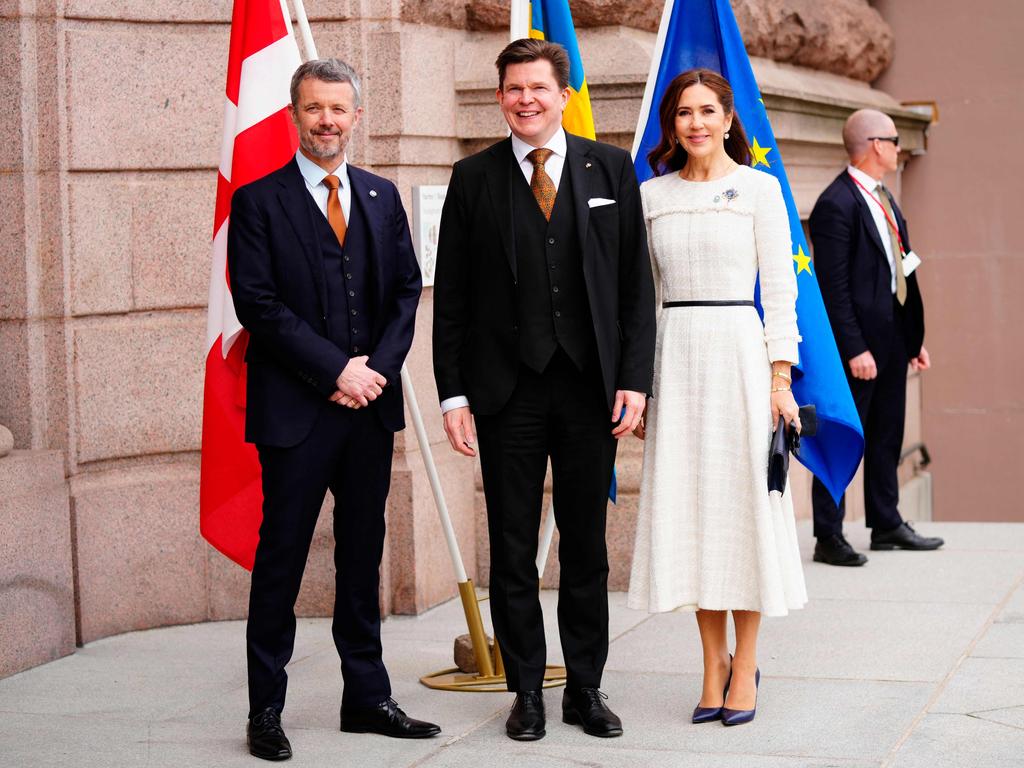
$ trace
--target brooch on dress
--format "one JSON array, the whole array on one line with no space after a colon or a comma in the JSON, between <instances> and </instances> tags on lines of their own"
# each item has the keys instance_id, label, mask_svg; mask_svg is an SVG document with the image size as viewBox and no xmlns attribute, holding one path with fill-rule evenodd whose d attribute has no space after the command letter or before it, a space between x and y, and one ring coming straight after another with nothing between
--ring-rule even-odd
<instances>
[{"instance_id":1,"label":"brooch on dress","mask_svg":"<svg viewBox=\"0 0 1024 768\"><path fill-rule=\"evenodd\" d=\"M739 196L739 192L734 188L729 188L720 195L716 195L713 200L713 202L718 203L724 197L727 203L731 202L733 200Z\"/></svg>"}]
</instances>

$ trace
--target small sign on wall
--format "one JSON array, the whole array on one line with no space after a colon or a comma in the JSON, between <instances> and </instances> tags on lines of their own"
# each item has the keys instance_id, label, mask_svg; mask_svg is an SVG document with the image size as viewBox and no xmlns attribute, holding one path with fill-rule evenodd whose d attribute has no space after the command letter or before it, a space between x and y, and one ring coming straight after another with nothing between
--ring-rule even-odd
<instances>
[{"instance_id":1,"label":"small sign on wall","mask_svg":"<svg viewBox=\"0 0 1024 768\"><path fill-rule=\"evenodd\" d=\"M413 218L412 233L414 246L421 270L424 287L432 286L434 282L434 273L436 262L441 213L447 191L447 185L420 185L413 187Z\"/></svg>"}]
</instances>

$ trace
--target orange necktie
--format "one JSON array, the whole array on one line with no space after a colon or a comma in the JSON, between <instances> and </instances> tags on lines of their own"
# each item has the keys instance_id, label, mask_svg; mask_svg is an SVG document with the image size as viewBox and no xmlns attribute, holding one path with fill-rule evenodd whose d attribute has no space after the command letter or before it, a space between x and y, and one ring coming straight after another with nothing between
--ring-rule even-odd
<instances>
[{"instance_id":1,"label":"orange necktie","mask_svg":"<svg viewBox=\"0 0 1024 768\"><path fill-rule=\"evenodd\" d=\"M340 185L340 179L333 175L329 175L324 178L323 183L330 189L327 204L327 216L329 224L335 233L340 245L343 245L346 233L347 227L340 201L338 190Z\"/></svg>"},{"instance_id":2,"label":"orange necktie","mask_svg":"<svg viewBox=\"0 0 1024 768\"><path fill-rule=\"evenodd\" d=\"M534 167L530 185L533 193L546 219L550 221L551 214L555 201L557 191L553 182L546 172L544 165L547 159L553 154L553 150L545 148L537 148L528 153L527 158L533 163Z\"/></svg>"}]
</instances>

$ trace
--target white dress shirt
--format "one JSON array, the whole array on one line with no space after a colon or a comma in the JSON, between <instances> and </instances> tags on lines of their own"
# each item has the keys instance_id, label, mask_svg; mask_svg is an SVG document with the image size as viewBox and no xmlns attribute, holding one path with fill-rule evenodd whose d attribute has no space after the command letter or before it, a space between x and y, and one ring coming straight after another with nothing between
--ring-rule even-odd
<instances>
[{"instance_id":1,"label":"white dress shirt","mask_svg":"<svg viewBox=\"0 0 1024 768\"><path fill-rule=\"evenodd\" d=\"M555 133L541 148L546 148L553 151L544 164L545 171L552 181L557 192L564 165L567 146L565 130L560 126ZM528 184L532 179L534 167L533 162L526 156L532 151L537 148L518 138L515 134L511 134L512 151ZM467 396L454 396L441 401L441 408L442 415L453 409L470 405Z\"/></svg>"},{"instance_id":2,"label":"white dress shirt","mask_svg":"<svg viewBox=\"0 0 1024 768\"><path fill-rule=\"evenodd\" d=\"M564 130L560 125L555 134L540 148L546 148L553 151L545 163L545 171L552 181L557 192L564 164L567 144ZM538 148L529 144L512 134L511 139L513 153L529 185L532 178L534 167L533 162L526 157L530 152Z\"/></svg>"},{"instance_id":3,"label":"white dress shirt","mask_svg":"<svg viewBox=\"0 0 1024 768\"><path fill-rule=\"evenodd\" d=\"M858 190L867 203L881 240L891 272L891 293L896 294L896 279L894 257L891 244L890 229L885 213L879 204L880 200L876 188L881 181L873 178L859 169L850 165L846 171L864 187L858 186ZM870 194L865 189L870 190Z\"/></svg>"},{"instance_id":4,"label":"white dress shirt","mask_svg":"<svg viewBox=\"0 0 1024 768\"><path fill-rule=\"evenodd\" d=\"M351 205L351 190L347 167L347 162L344 158L339 166L332 171L328 172L309 159L299 149L295 156L300 172L303 177L308 191L322 214L327 218L327 204L330 189L322 182L327 175L333 175L339 178L339 200L346 223L349 221Z\"/></svg>"}]
</instances>

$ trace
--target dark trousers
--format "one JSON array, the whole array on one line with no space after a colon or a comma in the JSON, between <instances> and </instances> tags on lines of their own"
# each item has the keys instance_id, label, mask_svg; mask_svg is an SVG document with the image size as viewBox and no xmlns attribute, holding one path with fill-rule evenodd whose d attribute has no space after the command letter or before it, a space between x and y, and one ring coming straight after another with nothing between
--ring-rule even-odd
<instances>
[{"instance_id":1,"label":"dark trousers","mask_svg":"<svg viewBox=\"0 0 1024 768\"><path fill-rule=\"evenodd\" d=\"M384 429L371 407L355 411L328 403L306 440L292 448L258 446L264 495L263 516L252 575L247 633L247 649L250 716L269 707L283 711L287 682L285 667L293 652L296 622L294 608L318 516L328 488L335 497L334 520L336 591L332 634L340 657L344 686L344 706L371 706L391 696L390 682L381 657L379 595L379 571L385 531L385 504L389 488L394 434Z\"/></svg>"},{"instance_id":2,"label":"dark trousers","mask_svg":"<svg viewBox=\"0 0 1024 768\"><path fill-rule=\"evenodd\" d=\"M547 658L536 561L547 461L550 456L553 476L553 502L559 534L560 583L557 617L570 688L599 687L608 650L607 557L605 528L608 494L617 445L611 434L612 424L597 368L581 373L560 348L542 374L521 365L517 387L500 413L476 418L488 521L491 560L490 599L492 622L502 651L509 691L540 690Z\"/></svg>"},{"instance_id":3,"label":"dark trousers","mask_svg":"<svg viewBox=\"0 0 1024 768\"><path fill-rule=\"evenodd\" d=\"M902 518L898 511L899 489L897 471L904 433L908 360L902 322L902 309L895 306L893 330L884 349L872 350L879 373L874 380L853 379L846 362L847 378L864 431L865 444L864 459L864 488L866 523L868 527L880 531L892 530L902 524ZM824 485L815 477L812 486L812 500L815 536L819 538L841 533L845 509L845 494L837 506Z\"/></svg>"}]
</instances>

